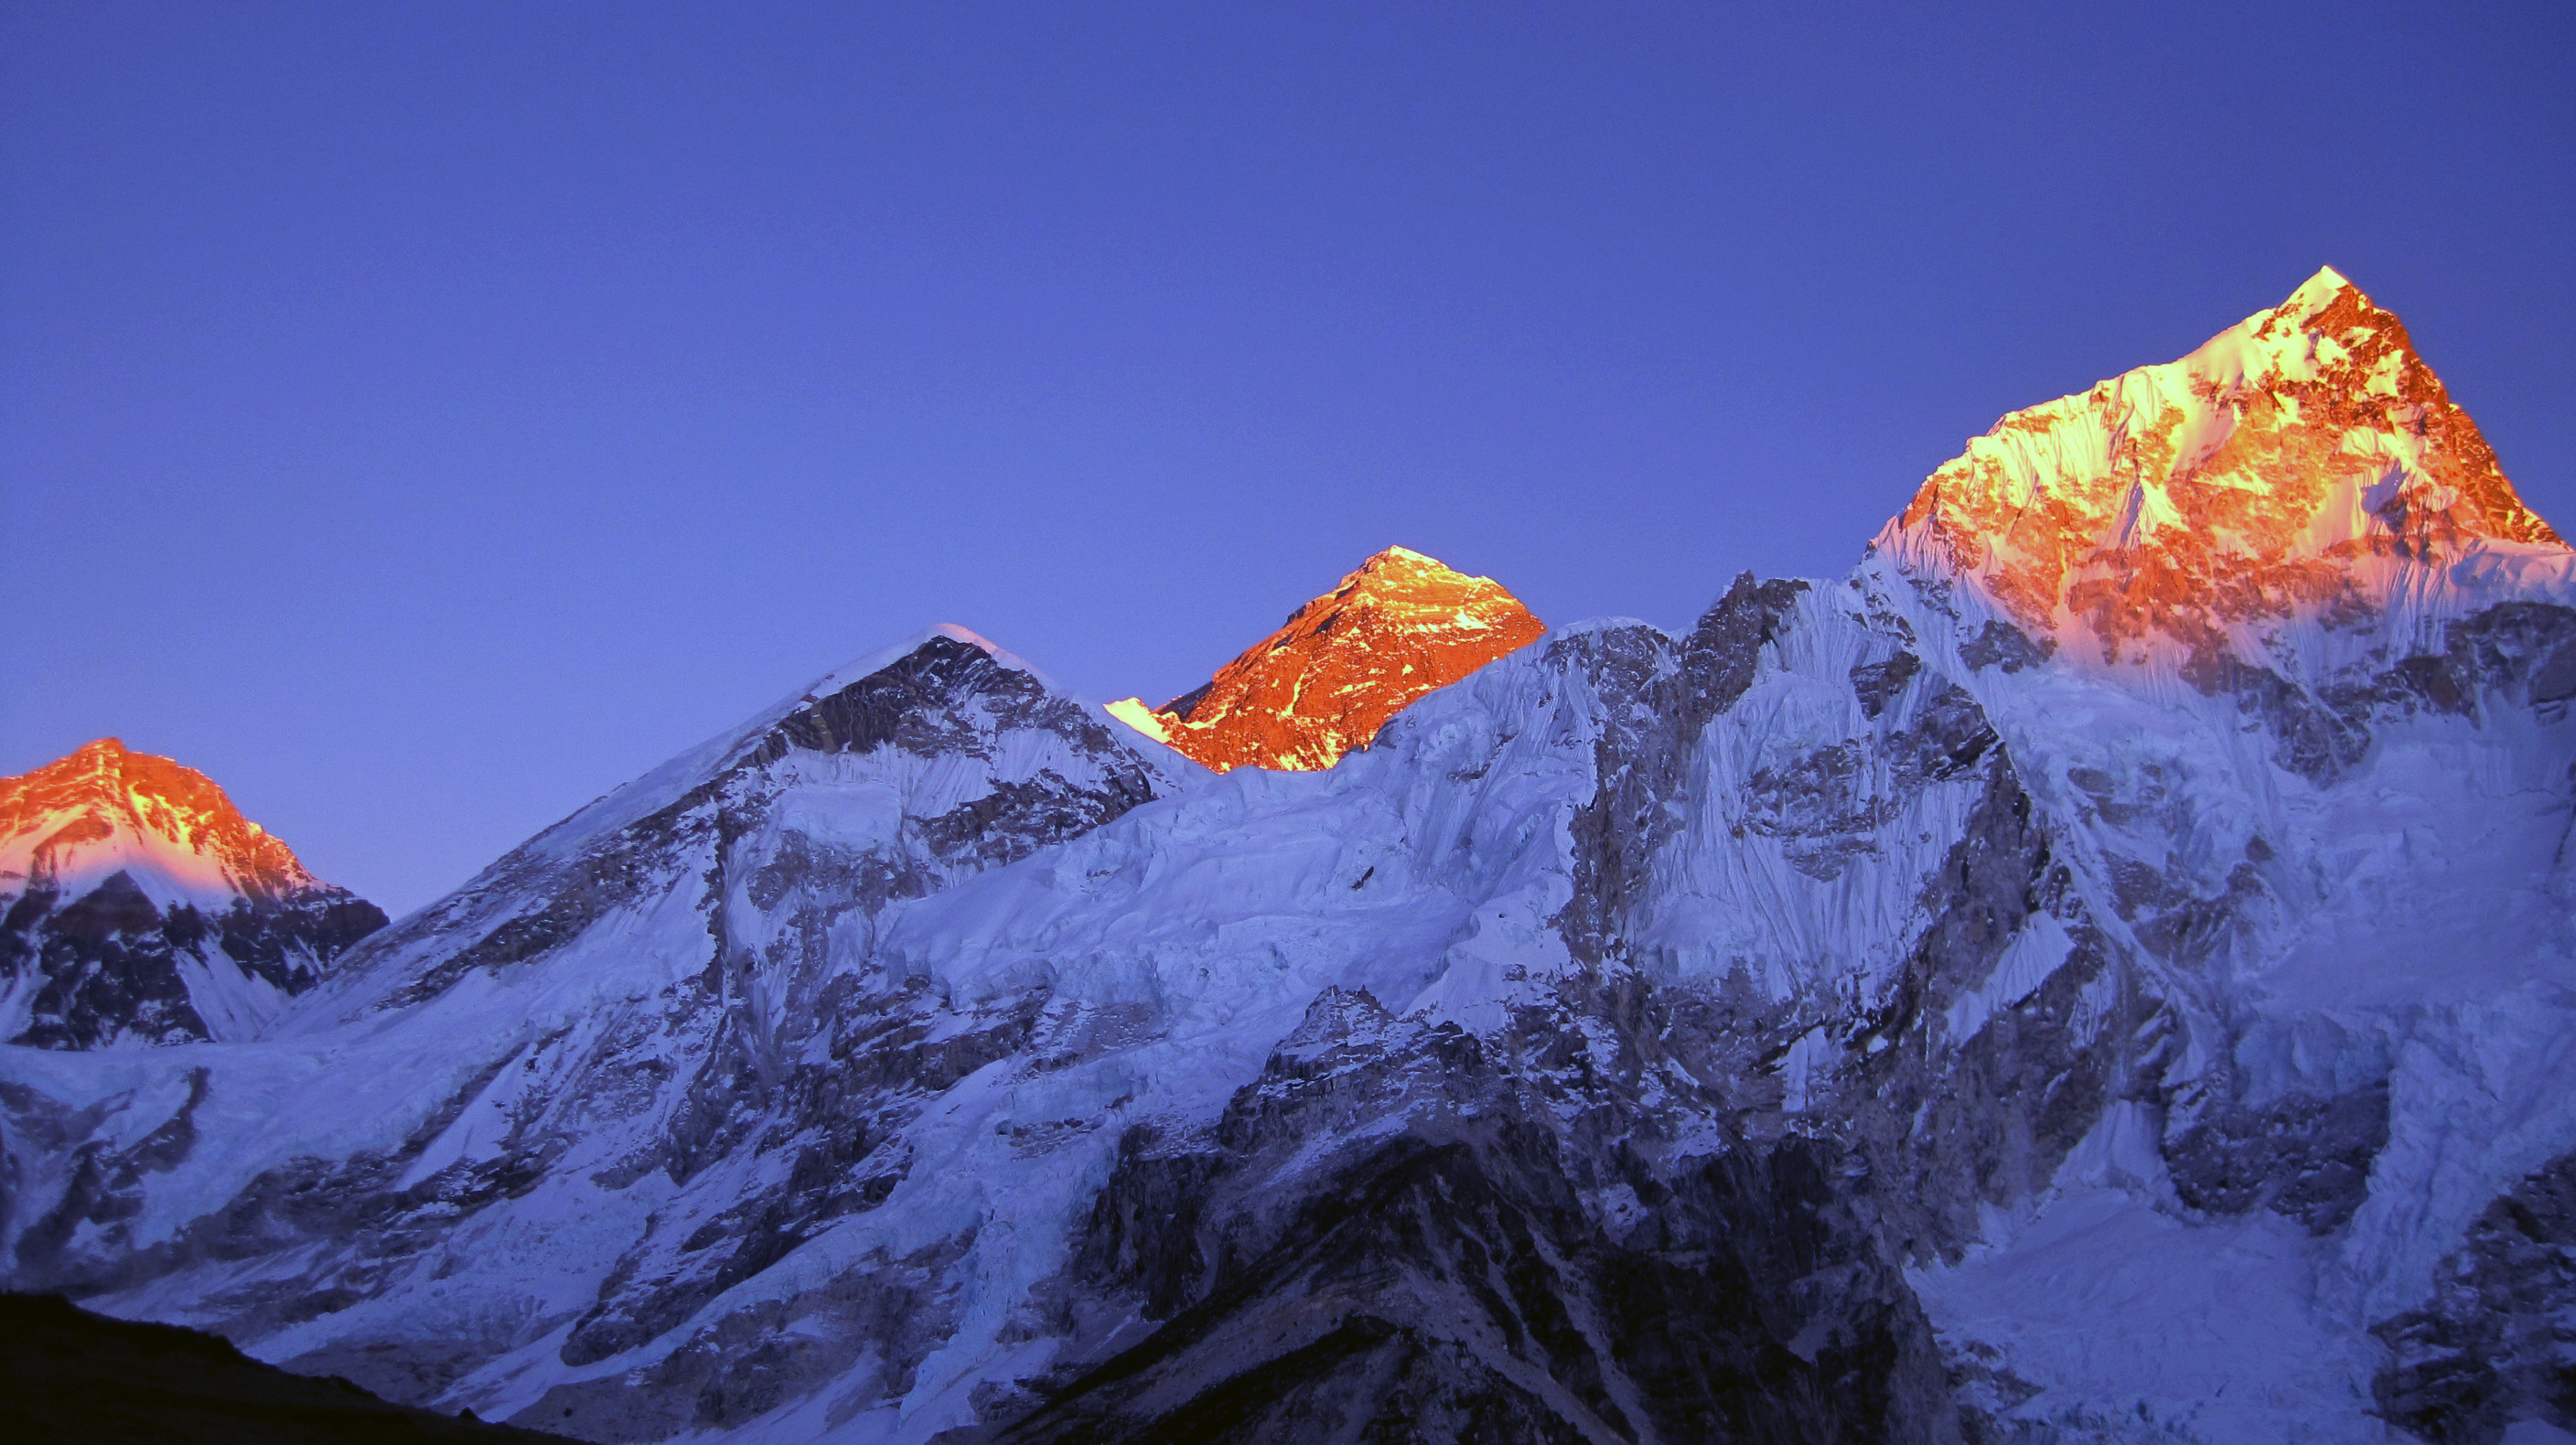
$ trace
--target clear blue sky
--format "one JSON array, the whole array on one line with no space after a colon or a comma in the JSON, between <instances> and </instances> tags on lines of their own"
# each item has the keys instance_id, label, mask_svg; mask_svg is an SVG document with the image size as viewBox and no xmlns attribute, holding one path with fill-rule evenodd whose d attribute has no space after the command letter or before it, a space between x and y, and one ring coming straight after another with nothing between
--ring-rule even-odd
<instances>
[{"instance_id":1,"label":"clear blue sky","mask_svg":"<svg viewBox=\"0 0 2576 1445\"><path fill-rule=\"evenodd\" d=\"M1922 476L2002 413L2183 352L2332 263L2399 312L2543 515L2576 524L2576 5L1109 4L5 3L0 34L0 773L25 770L103 733L206 769L319 871L400 910L428 901L538 827L843 661L936 620L973 626L1095 699L1179 693L1372 551L1396 541L1503 580L1551 622L1615 613L1684 624L1737 572L1839 574Z\"/></svg>"}]
</instances>

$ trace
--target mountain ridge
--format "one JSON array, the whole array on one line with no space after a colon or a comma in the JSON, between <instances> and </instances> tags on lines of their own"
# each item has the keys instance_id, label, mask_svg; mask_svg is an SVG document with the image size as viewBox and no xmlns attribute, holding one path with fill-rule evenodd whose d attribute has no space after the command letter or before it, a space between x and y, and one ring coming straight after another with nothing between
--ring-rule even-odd
<instances>
[{"instance_id":1,"label":"mountain ridge","mask_svg":"<svg viewBox=\"0 0 2576 1445\"><path fill-rule=\"evenodd\" d=\"M2463 574L2500 567L2563 587L2570 553L2556 532L2521 502L2482 435L2415 350L2403 324L2331 268L2322 269L2280 305L2252 315L2177 361L2133 370L2066 397L2011 413L1928 478L1872 545L1916 577L1946 581L1975 593L1998 618L2047 646L2082 644L2076 656L2101 662L2179 666L2206 681L2231 657L2270 666L2272 653L2336 652L2313 632L2366 627L2394 609L2410 625Z\"/></svg>"},{"instance_id":2,"label":"mountain ridge","mask_svg":"<svg viewBox=\"0 0 2576 1445\"><path fill-rule=\"evenodd\" d=\"M374 942L254 1041L103 1057L0 1048L11 1281L218 1331L295 1368L587 1439L898 1442L1406 1439L1408 1430L1599 1443L1827 1437L1930 1445L2492 1441L2523 1419L2569 1428L2551 1330L2576 1290L2533 1262L2576 1247L2575 969L2576 631L2562 548L2442 527L2440 459L2391 432L2395 546L2311 549L2359 583L2233 616L2190 588L2108 660L2064 584L2046 617L2010 611L2012 567L2121 539L2119 502L2203 483L2180 447L2148 458L2086 393L2056 404L2082 508L2057 551L1952 554L1969 513L1902 515L1842 580L1738 578L1685 633L1617 620L1564 627L1414 699L1330 768L1190 772L954 633L893 649L616 791ZM2354 425L2274 449L2351 493ZM2185 373L2146 368L2102 407L2191 396Z\"/></svg>"},{"instance_id":3,"label":"mountain ridge","mask_svg":"<svg viewBox=\"0 0 2576 1445\"><path fill-rule=\"evenodd\" d=\"M131 1322L90 1314L57 1297L0 1295L0 1321L11 1347L0 1363L0 1408L38 1439L114 1445L152 1445L182 1439L197 1445L492 1445L547 1445L563 1437L388 1404L342 1381L293 1375L246 1357L222 1339L166 1325Z\"/></svg>"}]
</instances>

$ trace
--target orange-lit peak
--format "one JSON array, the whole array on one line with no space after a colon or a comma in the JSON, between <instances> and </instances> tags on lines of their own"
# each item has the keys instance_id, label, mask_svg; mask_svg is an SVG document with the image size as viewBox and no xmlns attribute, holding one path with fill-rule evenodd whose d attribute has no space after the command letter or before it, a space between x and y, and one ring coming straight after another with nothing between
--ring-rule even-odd
<instances>
[{"instance_id":1,"label":"orange-lit peak","mask_svg":"<svg viewBox=\"0 0 2576 1445\"><path fill-rule=\"evenodd\" d=\"M1545 628L1515 597L1489 578L1460 574L1426 555L1397 545L1371 556L1331 590L1300 607L1280 630L1221 668L1210 683L1155 710L1132 698L1110 706L1113 714L1218 772L1246 765L1293 770L1324 769L1372 739L1390 716L1424 695L1538 638Z\"/></svg>"},{"instance_id":2,"label":"orange-lit peak","mask_svg":"<svg viewBox=\"0 0 2576 1445\"><path fill-rule=\"evenodd\" d=\"M1415 570L1451 578L1461 576L1429 556L1399 545L1392 545L1365 559L1353 575L1358 576L1393 570Z\"/></svg>"},{"instance_id":3,"label":"orange-lit peak","mask_svg":"<svg viewBox=\"0 0 2576 1445\"><path fill-rule=\"evenodd\" d=\"M1402 546L1390 546L1368 557L1317 602L1358 590L1384 593L1416 590L1496 585L1488 578L1467 576L1452 570L1434 558Z\"/></svg>"},{"instance_id":4,"label":"orange-lit peak","mask_svg":"<svg viewBox=\"0 0 2576 1445\"><path fill-rule=\"evenodd\" d=\"M1422 610L1424 625L1481 626L1482 609L1499 604L1518 610L1520 603L1491 578L1458 573L1431 557L1400 546L1391 546L1369 557L1331 590L1307 603L1300 613L1346 611L1355 606Z\"/></svg>"},{"instance_id":5,"label":"orange-lit peak","mask_svg":"<svg viewBox=\"0 0 2576 1445\"><path fill-rule=\"evenodd\" d=\"M2206 659L2230 647L2229 635L2299 616L2357 616L2384 605L2406 567L2438 566L2476 549L2565 550L2560 537L2519 499L2479 430L2413 348L2402 323L2331 268L2321 269L2280 305L2249 317L2176 362L2141 368L2051 403L2010 414L1929 478L1878 542L1904 566L1968 584L2022 627L2114 662L2173 649Z\"/></svg>"},{"instance_id":6,"label":"orange-lit peak","mask_svg":"<svg viewBox=\"0 0 2576 1445\"><path fill-rule=\"evenodd\" d=\"M122 770L123 760L131 755L121 739L111 736L96 739L83 745L48 767L73 769L96 774L112 773Z\"/></svg>"},{"instance_id":7,"label":"orange-lit peak","mask_svg":"<svg viewBox=\"0 0 2576 1445\"><path fill-rule=\"evenodd\" d=\"M2300 318L2311 316L2332 305L2347 292L2360 297L2359 289L2331 265L2325 265L2299 286L2284 303L2263 315Z\"/></svg>"},{"instance_id":8,"label":"orange-lit peak","mask_svg":"<svg viewBox=\"0 0 2576 1445\"><path fill-rule=\"evenodd\" d=\"M194 894L270 893L314 883L290 848L240 813L223 790L204 774L163 756L132 752L116 737L103 737L27 774L0 778L0 885L11 886L40 875L63 879L128 865L153 869L180 890Z\"/></svg>"}]
</instances>

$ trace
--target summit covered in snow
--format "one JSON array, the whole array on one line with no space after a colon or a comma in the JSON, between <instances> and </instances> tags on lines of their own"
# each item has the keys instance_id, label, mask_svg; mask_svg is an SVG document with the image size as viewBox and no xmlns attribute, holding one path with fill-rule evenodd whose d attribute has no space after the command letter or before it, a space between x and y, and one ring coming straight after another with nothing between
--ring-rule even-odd
<instances>
[{"instance_id":1,"label":"summit covered in snow","mask_svg":"<svg viewBox=\"0 0 2576 1445\"><path fill-rule=\"evenodd\" d=\"M1170 709L1122 708L1139 737L962 628L927 632L818 682L535 836L451 896L358 944L290 1004L232 1040L106 1052L0 1047L1 1249L11 1286L222 1333L268 1361L587 1440L976 1445L1165 1440L1849 1441L2448 1445L2576 1432L2563 1322L2576 1314L2576 599L2576 557L2526 508L2390 315L2328 273L2195 353L2009 418L1935 475L1842 579L1735 579L1685 631L1614 620L1547 632L1492 585L1389 552Z\"/></svg>"},{"instance_id":2,"label":"summit covered in snow","mask_svg":"<svg viewBox=\"0 0 2576 1445\"><path fill-rule=\"evenodd\" d=\"M102 738L28 774L0 779L0 1033L0 1037L56 1049L246 1036L280 1010L286 998L313 985L339 952L387 921L375 906L311 877L287 845L241 814L211 779L168 758L131 752L117 738Z\"/></svg>"},{"instance_id":3,"label":"summit covered in snow","mask_svg":"<svg viewBox=\"0 0 2576 1445\"><path fill-rule=\"evenodd\" d=\"M1876 544L1916 573L1969 588L2017 628L2080 663L2165 663L2198 680L2211 680L2227 665L2320 654L2330 633L2402 627L2563 567L2566 543L2520 500L2480 431L2414 349L2400 320L2327 267L2279 306L2249 317L2176 362L2141 368L2077 394L2008 415L1928 478Z\"/></svg>"}]
</instances>

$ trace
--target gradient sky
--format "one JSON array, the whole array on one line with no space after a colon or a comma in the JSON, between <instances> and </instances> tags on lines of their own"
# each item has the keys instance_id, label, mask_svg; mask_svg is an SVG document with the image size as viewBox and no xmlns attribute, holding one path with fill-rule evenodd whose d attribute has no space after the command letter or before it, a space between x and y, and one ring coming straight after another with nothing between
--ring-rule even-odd
<instances>
[{"instance_id":1,"label":"gradient sky","mask_svg":"<svg viewBox=\"0 0 2576 1445\"><path fill-rule=\"evenodd\" d=\"M1684 624L1736 573L1836 575L1928 472L2003 413L2184 352L2333 263L2400 315L2543 515L2576 524L2576 4L2337 5L1943 6L1476 4L286 4L7 0L0 32L0 772L24 771L104 733L206 770L322 873L400 911L430 900L542 825L843 662L941 619L973 626L1093 699L1181 692L1374 550L1397 541L1503 581L1554 623L1613 613Z\"/></svg>"}]
</instances>

